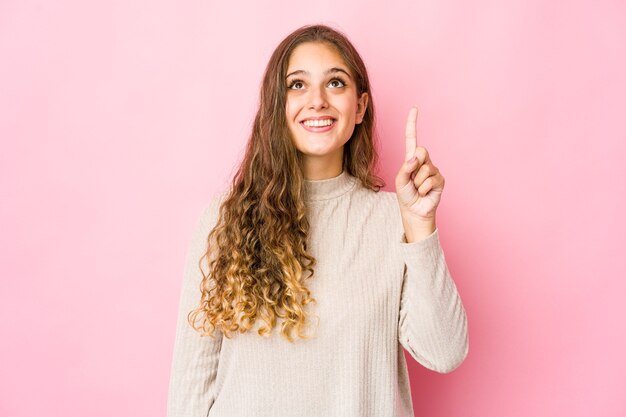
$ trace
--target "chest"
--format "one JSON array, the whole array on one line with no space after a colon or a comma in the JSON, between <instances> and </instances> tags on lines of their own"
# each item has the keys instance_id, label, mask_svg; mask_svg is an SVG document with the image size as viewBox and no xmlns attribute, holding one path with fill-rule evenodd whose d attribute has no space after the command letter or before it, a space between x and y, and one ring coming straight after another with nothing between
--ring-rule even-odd
<instances>
[{"instance_id":1,"label":"chest","mask_svg":"<svg viewBox=\"0 0 626 417\"><path fill-rule=\"evenodd\" d=\"M374 208L369 210L348 210L342 207L330 208L326 207L324 211L315 213L310 217L311 221L309 252L316 258L315 273L305 281L316 301L310 309L319 316L322 332L324 323L333 323L332 330L340 334L350 331L369 335L372 329L395 329L404 269L404 264L399 253L399 239L398 226L393 219ZM369 328L370 332L363 332Z\"/></svg>"}]
</instances>

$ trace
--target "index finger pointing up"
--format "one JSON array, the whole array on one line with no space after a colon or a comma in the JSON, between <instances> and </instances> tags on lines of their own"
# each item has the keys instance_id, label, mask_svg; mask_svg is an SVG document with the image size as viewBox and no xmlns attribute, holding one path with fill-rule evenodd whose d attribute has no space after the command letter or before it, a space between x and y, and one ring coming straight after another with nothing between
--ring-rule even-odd
<instances>
[{"instance_id":1,"label":"index finger pointing up","mask_svg":"<svg viewBox=\"0 0 626 417\"><path fill-rule=\"evenodd\" d=\"M414 154L417 146L417 130L416 126L417 118L418 113L417 106L413 106L410 110L407 121L405 133L406 147L406 153L405 160L409 160Z\"/></svg>"}]
</instances>

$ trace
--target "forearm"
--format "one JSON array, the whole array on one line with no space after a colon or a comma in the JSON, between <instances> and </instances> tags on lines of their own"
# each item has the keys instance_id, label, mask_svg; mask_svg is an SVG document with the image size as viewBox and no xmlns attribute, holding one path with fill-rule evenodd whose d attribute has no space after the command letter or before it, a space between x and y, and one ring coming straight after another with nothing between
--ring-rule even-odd
<instances>
[{"instance_id":1,"label":"forearm","mask_svg":"<svg viewBox=\"0 0 626 417\"><path fill-rule=\"evenodd\" d=\"M401 247L406 267L402 290L399 323L399 339L403 345L419 363L430 369L443 373L453 371L465 358L468 351L467 317L455 284L449 272L438 237L437 228L432 234L414 243L402 242Z\"/></svg>"}]
</instances>

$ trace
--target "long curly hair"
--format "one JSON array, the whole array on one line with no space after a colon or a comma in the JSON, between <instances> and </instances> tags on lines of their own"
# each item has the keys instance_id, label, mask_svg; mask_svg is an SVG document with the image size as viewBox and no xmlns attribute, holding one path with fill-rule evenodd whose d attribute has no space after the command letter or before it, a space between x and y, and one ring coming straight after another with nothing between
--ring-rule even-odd
<instances>
[{"instance_id":1,"label":"long curly hair","mask_svg":"<svg viewBox=\"0 0 626 417\"><path fill-rule=\"evenodd\" d=\"M316 259L307 252L307 240L310 228L306 213L302 154L296 148L286 121L286 76L290 56L297 46L306 42L320 42L334 47L344 60L356 82L358 96L367 91L369 98L363 121L355 126L352 136L344 146L343 169L358 179L363 186L377 192L385 185L384 180L373 174L378 162L374 124L374 106L366 68L359 54L344 34L326 25L308 25L295 30L280 43L271 56L263 77L258 108L244 157L220 206L217 223L207 237L207 250L199 261L202 274L200 306L188 314L188 321L195 330L210 337L217 328L228 338L233 337L228 333L238 331L244 333L253 327L258 318L265 323L257 330L260 336L270 335L278 319L282 319L281 336L293 343L293 330L301 339L310 339L303 332L307 316L304 307L315 300L304 282L313 276ZM209 271L205 272L202 267L203 258L208 258Z\"/></svg>"}]
</instances>

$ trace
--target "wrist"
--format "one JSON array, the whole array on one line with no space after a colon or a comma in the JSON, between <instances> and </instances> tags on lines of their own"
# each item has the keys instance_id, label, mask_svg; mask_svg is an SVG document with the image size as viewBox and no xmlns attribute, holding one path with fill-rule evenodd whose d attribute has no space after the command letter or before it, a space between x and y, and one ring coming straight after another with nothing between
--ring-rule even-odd
<instances>
[{"instance_id":1,"label":"wrist","mask_svg":"<svg viewBox=\"0 0 626 417\"><path fill-rule=\"evenodd\" d=\"M406 213L402 213L402 222L407 243L412 243L430 236L436 229L436 220L435 216L426 218L418 217Z\"/></svg>"}]
</instances>

